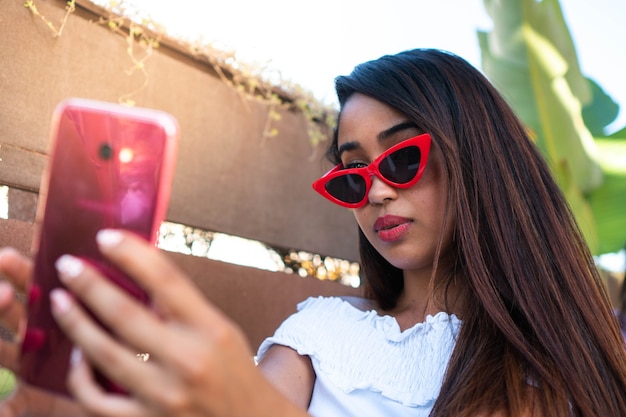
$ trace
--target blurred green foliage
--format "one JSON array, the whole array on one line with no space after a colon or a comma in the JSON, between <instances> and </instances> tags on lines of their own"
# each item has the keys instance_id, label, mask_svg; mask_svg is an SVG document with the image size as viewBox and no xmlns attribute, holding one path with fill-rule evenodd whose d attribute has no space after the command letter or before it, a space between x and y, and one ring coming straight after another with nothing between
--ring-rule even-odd
<instances>
[{"instance_id":1,"label":"blurred green foliage","mask_svg":"<svg viewBox=\"0 0 626 417\"><path fill-rule=\"evenodd\" d=\"M626 216L623 209L626 203L626 128L608 138L603 138L606 126L614 121L620 108L602 89L597 83L582 74L573 41L558 0L484 0L486 11L494 21L492 31L478 31L483 71L500 90L525 124L548 162L555 178L563 191L594 255L623 249L626 239Z\"/></svg>"},{"instance_id":2,"label":"blurred green foliage","mask_svg":"<svg viewBox=\"0 0 626 417\"><path fill-rule=\"evenodd\" d=\"M10 371L4 368L0 368L0 399L5 397L12 392L15 386L15 379L14 374Z\"/></svg>"}]
</instances>

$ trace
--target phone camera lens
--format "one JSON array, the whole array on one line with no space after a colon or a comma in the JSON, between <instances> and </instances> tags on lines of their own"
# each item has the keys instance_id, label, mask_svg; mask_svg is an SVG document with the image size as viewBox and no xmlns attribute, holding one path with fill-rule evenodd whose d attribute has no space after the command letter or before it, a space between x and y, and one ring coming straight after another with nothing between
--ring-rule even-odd
<instances>
[{"instance_id":1,"label":"phone camera lens","mask_svg":"<svg viewBox=\"0 0 626 417\"><path fill-rule=\"evenodd\" d=\"M112 158L113 154L113 149L110 144L105 143L100 146L99 150L99 154L100 158L104 160L108 160Z\"/></svg>"}]
</instances>

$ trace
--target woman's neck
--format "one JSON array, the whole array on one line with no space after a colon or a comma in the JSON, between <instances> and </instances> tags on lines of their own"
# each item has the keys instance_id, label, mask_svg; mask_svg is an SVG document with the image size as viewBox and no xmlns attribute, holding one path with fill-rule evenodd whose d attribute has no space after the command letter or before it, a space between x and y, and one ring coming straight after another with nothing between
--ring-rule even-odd
<instances>
[{"instance_id":1,"label":"woman's neck","mask_svg":"<svg viewBox=\"0 0 626 417\"><path fill-rule=\"evenodd\" d=\"M443 311L449 314L457 313L455 304L457 287L454 284L454 277L451 285L438 286L433 284L432 273L417 273L413 271L404 271L404 289L398 300L396 307L386 313L395 317L402 330L409 328L417 323L424 322L428 315L434 315L439 312ZM439 282L444 279L450 279L440 273L433 279ZM436 287L438 293L433 293ZM446 291L445 295L442 291Z\"/></svg>"}]
</instances>

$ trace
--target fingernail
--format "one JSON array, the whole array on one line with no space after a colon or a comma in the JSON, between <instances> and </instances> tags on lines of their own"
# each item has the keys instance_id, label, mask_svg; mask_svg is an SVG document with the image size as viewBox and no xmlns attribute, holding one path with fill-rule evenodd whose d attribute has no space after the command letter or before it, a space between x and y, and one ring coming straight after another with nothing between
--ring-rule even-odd
<instances>
[{"instance_id":1,"label":"fingernail","mask_svg":"<svg viewBox=\"0 0 626 417\"><path fill-rule=\"evenodd\" d=\"M62 255L56 262L56 266L57 270L60 274L60 277L62 280L74 278L83 272L84 268L82 261L75 257L70 255Z\"/></svg>"},{"instance_id":2,"label":"fingernail","mask_svg":"<svg viewBox=\"0 0 626 417\"><path fill-rule=\"evenodd\" d=\"M73 367L77 366L82 360L82 351L80 348L74 347L71 352L70 359L70 365Z\"/></svg>"},{"instance_id":3,"label":"fingernail","mask_svg":"<svg viewBox=\"0 0 626 417\"><path fill-rule=\"evenodd\" d=\"M51 291L50 296L52 304L53 309L60 313L67 312L70 308L72 303L71 299L69 295L66 291L59 289L55 289Z\"/></svg>"},{"instance_id":4,"label":"fingernail","mask_svg":"<svg viewBox=\"0 0 626 417\"><path fill-rule=\"evenodd\" d=\"M97 232L96 239L98 244L103 247L113 247L119 244L123 237L122 233L116 230L105 229Z\"/></svg>"}]
</instances>

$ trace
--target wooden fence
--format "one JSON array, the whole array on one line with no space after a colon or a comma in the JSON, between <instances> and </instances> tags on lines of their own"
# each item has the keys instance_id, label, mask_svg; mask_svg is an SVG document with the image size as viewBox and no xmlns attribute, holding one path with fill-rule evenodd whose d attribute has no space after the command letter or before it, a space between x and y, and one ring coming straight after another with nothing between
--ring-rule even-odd
<instances>
[{"instance_id":1,"label":"wooden fence","mask_svg":"<svg viewBox=\"0 0 626 417\"><path fill-rule=\"evenodd\" d=\"M125 39L100 22L99 9L79 6L69 16L60 36L56 36L40 17L33 15L20 0L6 0L0 13L0 36L3 40L0 59L0 183L9 186L9 220L0 220L0 245L14 245L24 252L29 252L40 177L47 160L49 125L52 111L58 102L71 96L116 102L130 93L137 106L155 108L169 112L178 119L181 129L178 162L167 219L172 222L260 241L271 246L295 249L354 261L358 259L356 239L357 229L351 214L326 202L313 192L310 185L328 166L323 159L325 143L313 145L307 135L307 121L300 112L284 108L278 110L282 118L271 121L279 134L275 137L263 137L270 109L266 102L245 99L237 89L225 82L212 65L175 42L164 40L146 61L142 71L127 72L133 66ZM279 272L271 272L175 253L167 253L190 275L205 294L243 327L254 347L294 310L297 302L311 295L356 295L362 290L335 283ZM51 22L60 22L65 15L66 1L36 1L39 13Z\"/></svg>"}]
</instances>

